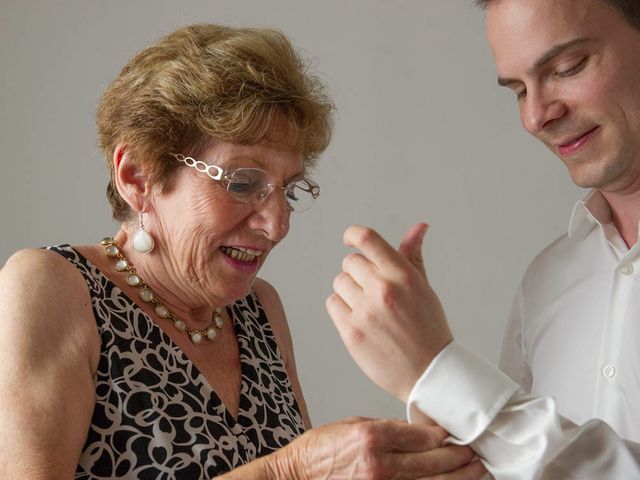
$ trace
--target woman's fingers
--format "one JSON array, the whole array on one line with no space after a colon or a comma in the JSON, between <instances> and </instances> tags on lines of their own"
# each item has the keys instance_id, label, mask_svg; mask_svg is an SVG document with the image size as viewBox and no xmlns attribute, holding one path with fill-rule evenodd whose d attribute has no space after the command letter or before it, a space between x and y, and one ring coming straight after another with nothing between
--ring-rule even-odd
<instances>
[{"instance_id":1,"label":"woman's fingers","mask_svg":"<svg viewBox=\"0 0 640 480\"><path fill-rule=\"evenodd\" d=\"M375 478L381 480L435 478L450 478L436 475L457 474L453 479L479 478L471 475L478 470L477 466L467 470L461 469L475 458L475 454L467 447L451 445L441 446L448 433L438 426L409 424L399 420L381 420L353 417L343 421L323 426L309 431L279 452L284 464L291 465L292 478Z\"/></svg>"}]
</instances>

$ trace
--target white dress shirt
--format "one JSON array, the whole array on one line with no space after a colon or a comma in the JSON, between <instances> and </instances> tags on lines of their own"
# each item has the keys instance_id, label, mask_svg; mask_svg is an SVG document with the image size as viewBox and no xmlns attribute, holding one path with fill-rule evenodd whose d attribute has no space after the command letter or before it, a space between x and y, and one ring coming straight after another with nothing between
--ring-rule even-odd
<instances>
[{"instance_id":1,"label":"white dress shirt","mask_svg":"<svg viewBox=\"0 0 640 480\"><path fill-rule=\"evenodd\" d=\"M444 349L415 385L408 402L409 419L414 420L418 412L423 412L450 432L455 443L472 444L496 478L526 479L531 478L640 478L640 445L640 414L640 245L628 249L611 221L611 212L606 200L596 190L574 208L568 233L547 247L531 264L518 291L505 336L500 364L511 379L455 342Z\"/></svg>"}]
</instances>

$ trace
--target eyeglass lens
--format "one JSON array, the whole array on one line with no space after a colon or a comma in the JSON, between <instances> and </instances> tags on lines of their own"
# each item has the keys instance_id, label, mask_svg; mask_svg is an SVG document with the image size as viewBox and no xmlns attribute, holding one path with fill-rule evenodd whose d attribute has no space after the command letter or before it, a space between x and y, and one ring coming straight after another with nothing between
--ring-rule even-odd
<instances>
[{"instance_id":1,"label":"eyeglass lens","mask_svg":"<svg viewBox=\"0 0 640 480\"><path fill-rule=\"evenodd\" d=\"M242 168L232 172L226 178L228 192L239 201L260 203L266 198L274 187L268 174L264 170L249 168ZM319 192L319 187L305 179L300 179L286 185L284 188L285 198L290 208L294 211L298 212L306 210L312 205Z\"/></svg>"}]
</instances>

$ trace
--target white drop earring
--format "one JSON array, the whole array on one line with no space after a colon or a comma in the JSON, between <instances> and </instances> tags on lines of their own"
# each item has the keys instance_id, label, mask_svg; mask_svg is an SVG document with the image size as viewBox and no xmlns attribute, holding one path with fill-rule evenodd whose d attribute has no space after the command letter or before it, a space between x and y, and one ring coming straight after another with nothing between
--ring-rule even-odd
<instances>
[{"instance_id":1,"label":"white drop earring","mask_svg":"<svg viewBox=\"0 0 640 480\"><path fill-rule=\"evenodd\" d=\"M133 247L137 252L144 253L149 253L153 250L154 246L154 240L150 233L145 230L143 223L143 215L141 211L139 214L139 227L134 236L133 243Z\"/></svg>"}]
</instances>

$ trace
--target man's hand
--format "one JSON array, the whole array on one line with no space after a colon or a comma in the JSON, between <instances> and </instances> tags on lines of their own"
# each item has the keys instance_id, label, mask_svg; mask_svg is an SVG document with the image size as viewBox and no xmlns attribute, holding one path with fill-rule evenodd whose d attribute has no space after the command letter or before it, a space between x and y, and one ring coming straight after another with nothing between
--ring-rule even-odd
<instances>
[{"instance_id":1,"label":"man's hand","mask_svg":"<svg viewBox=\"0 0 640 480\"><path fill-rule=\"evenodd\" d=\"M428 226L423 223L414 226L406 233L398 251L394 249L374 230L360 226L349 226L344 235L344 244L358 249L360 253L351 253L344 258L341 273L333 280L334 293L326 300L326 307L352 357L369 378L380 387L405 402L414 384L434 358L453 338L438 298L428 283L421 252L423 238Z\"/></svg>"}]
</instances>

